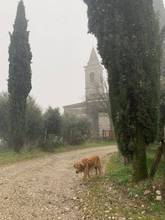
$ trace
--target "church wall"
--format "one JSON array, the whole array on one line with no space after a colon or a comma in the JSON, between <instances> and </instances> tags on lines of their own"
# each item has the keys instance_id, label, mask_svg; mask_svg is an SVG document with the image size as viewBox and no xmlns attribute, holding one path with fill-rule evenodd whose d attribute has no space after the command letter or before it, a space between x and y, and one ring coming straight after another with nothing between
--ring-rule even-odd
<instances>
[{"instance_id":1,"label":"church wall","mask_svg":"<svg viewBox=\"0 0 165 220\"><path fill-rule=\"evenodd\" d=\"M67 114L71 115L75 115L76 117L85 118L87 117L86 112L86 107L85 106L83 107L75 107L69 106L71 107L64 107L64 113Z\"/></svg>"},{"instance_id":2,"label":"church wall","mask_svg":"<svg viewBox=\"0 0 165 220\"><path fill-rule=\"evenodd\" d=\"M103 131L109 131L111 129L110 124L110 122L109 117L107 113L99 113L99 136L102 137L103 135Z\"/></svg>"}]
</instances>

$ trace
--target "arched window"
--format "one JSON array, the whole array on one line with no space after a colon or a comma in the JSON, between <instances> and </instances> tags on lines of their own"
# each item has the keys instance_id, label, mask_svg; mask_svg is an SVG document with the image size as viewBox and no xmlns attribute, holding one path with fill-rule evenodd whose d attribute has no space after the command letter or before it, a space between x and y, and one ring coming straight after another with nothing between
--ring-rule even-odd
<instances>
[{"instance_id":1,"label":"arched window","mask_svg":"<svg viewBox=\"0 0 165 220\"><path fill-rule=\"evenodd\" d=\"M94 72L91 72L90 75L90 82L94 82L95 79Z\"/></svg>"}]
</instances>

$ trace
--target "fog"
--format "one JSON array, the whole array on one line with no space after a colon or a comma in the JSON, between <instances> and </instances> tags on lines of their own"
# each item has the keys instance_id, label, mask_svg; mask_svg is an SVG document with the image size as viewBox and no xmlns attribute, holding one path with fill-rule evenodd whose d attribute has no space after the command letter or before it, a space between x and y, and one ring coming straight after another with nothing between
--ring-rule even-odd
<instances>
[{"instance_id":1,"label":"fog","mask_svg":"<svg viewBox=\"0 0 165 220\"><path fill-rule=\"evenodd\" d=\"M84 98L84 81L85 83L84 74L84 67L88 60L92 47L96 45L95 39L87 33L87 25L86 6L82 0L49 0L45 1L37 0L23 0L26 8L27 19L29 20L30 39L30 43L33 55L32 74L32 89L31 94L41 106L44 109L50 105L55 107L57 106L61 107L61 106L77 102L81 102ZM0 91L7 91L8 65L8 56L9 36L8 32L13 30L13 25L15 18L18 0L0 0L0 28L1 26L0 41Z\"/></svg>"},{"instance_id":2,"label":"fog","mask_svg":"<svg viewBox=\"0 0 165 220\"><path fill-rule=\"evenodd\" d=\"M80 102L84 99L85 80L84 79L84 67L88 60L92 47L96 45L96 41L93 36L89 35L87 32L87 23L86 6L83 2L83 0L49 0L45 1L37 0L24 0L26 8L27 19L29 20L30 42L33 55L32 74L32 89L31 94L37 101L44 110L50 105L54 107L58 106L61 107L64 105ZM7 91L8 65L8 56L9 36L8 32L12 30L12 26L14 22L18 0L0 0L0 25L1 29L0 36L0 91Z\"/></svg>"}]
</instances>

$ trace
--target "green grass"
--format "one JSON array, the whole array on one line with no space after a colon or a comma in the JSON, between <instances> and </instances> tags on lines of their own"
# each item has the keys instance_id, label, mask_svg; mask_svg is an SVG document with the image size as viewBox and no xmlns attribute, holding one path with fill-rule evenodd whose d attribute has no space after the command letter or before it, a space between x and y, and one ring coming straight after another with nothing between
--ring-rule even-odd
<instances>
[{"instance_id":1,"label":"green grass","mask_svg":"<svg viewBox=\"0 0 165 220\"><path fill-rule=\"evenodd\" d=\"M130 182L131 182L132 174L132 165L124 166L122 157L119 153L115 153L117 154L114 154L108 164L107 169L109 178L119 183L123 183L124 184ZM150 145L147 152L147 157L148 171L150 171L151 166L155 157L156 152L158 147L157 145ZM164 168L163 165L163 160L161 160L158 170L156 174L155 179L157 179L161 180L163 177Z\"/></svg>"},{"instance_id":2,"label":"green grass","mask_svg":"<svg viewBox=\"0 0 165 220\"><path fill-rule=\"evenodd\" d=\"M107 219L116 216L134 220L140 219L145 220L165 220L165 204L164 200L160 201L156 201L156 190L159 190L161 183L163 179L163 161L161 161L158 171L153 181L149 180L137 184L132 181L132 165L124 166L123 157L118 153L114 153L107 164L106 171L106 176L99 178L93 178L89 181L88 186L87 192L84 196L85 201L87 209L87 215L91 215L91 218L99 220L102 219ZM152 144L148 149L147 155L148 161L147 160L149 170L154 159L158 146ZM150 191L147 195L143 195L146 190ZM106 215L105 210L109 210Z\"/></svg>"},{"instance_id":3,"label":"green grass","mask_svg":"<svg viewBox=\"0 0 165 220\"><path fill-rule=\"evenodd\" d=\"M132 180L132 169L131 165L127 166L124 166L122 156L118 153L117 153L112 156L107 166L107 177L109 181L113 182L118 189L121 194L122 191L123 195L123 198L125 195L125 199L131 202L132 200L132 203L143 204L147 207L148 217L146 216L141 216L141 219L155 219L153 220L161 219L165 219L165 205L164 201L159 202L155 200L156 196L155 190L160 188L160 186L163 180L163 174L164 170L163 165L163 159L161 162L159 166L159 168L153 181L149 180L143 182L138 184L135 184ZM158 146L154 145L151 145L148 149L147 155L147 159L148 169L150 170L152 164L157 150ZM133 218L134 219L138 219L139 215L136 214L138 213L133 213L133 212L128 206L128 208L124 208L123 211L125 214L129 211L129 216ZM144 190L150 190L150 193L148 195L144 195ZM154 187L157 189L152 188ZM137 210L138 212L138 207Z\"/></svg>"},{"instance_id":4,"label":"green grass","mask_svg":"<svg viewBox=\"0 0 165 220\"><path fill-rule=\"evenodd\" d=\"M22 161L29 160L36 158L43 157L49 154L47 153L46 153L38 149L30 151L23 151L20 153L19 154L11 150L1 150L0 153L0 166L5 165L11 164Z\"/></svg>"},{"instance_id":5,"label":"green grass","mask_svg":"<svg viewBox=\"0 0 165 220\"><path fill-rule=\"evenodd\" d=\"M100 141L98 142L87 142L83 144L76 146L69 146L71 145L65 146L59 146L55 148L52 150L44 151L38 148L39 149L34 149L29 151L27 150L23 150L22 152L18 153L15 152L11 150L7 149L0 150L0 166L11 164L27 160L29 160L41 157L47 156L53 153L59 153L66 152L78 149L84 149L93 147L106 146L111 145L115 142L106 142Z\"/></svg>"},{"instance_id":6,"label":"green grass","mask_svg":"<svg viewBox=\"0 0 165 220\"><path fill-rule=\"evenodd\" d=\"M96 142L92 141L91 142L89 141L82 144L78 145L65 145L59 146L55 148L54 148L53 152L56 153L60 153L74 150L78 150L83 149L95 147L108 146L110 146L116 144L114 141L94 141Z\"/></svg>"},{"instance_id":7,"label":"green grass","mask_svg":"<svg viewBox=\"0 0 165 220\"><path fill-rule=\"evenodd\" d=\"M89 142L90 141L86 142L80 145L80 146L85 147L96 147L99 146L97 147L102 146L116 145L116 142L114 141L96 141L98 142L94 141L91 141Z\"/></svg>"},{"instance_id":8,"label":"green grass","mask_svg":"<svg viewBox=\"0 0 165 220\"><path fill-rule=\"evenodd\" d=\"M82 195L86 209L87 216L90 215L92 219L100 220L101 219L114 219L114 215L117 216L115 219L119 219L123 217L134 220L140 219L145 220L165 220L165 204L164 200L160 201L156 201L156 190L160 190L160 184L163 179L163 160L162 160L157 173L154 180L155 181L147 180L138 184L132 181L133 172L131 165L127 166L124 166L124 162L122 156L118 153L116 153L111 156L106 168L106 175L99 178L95 177L91 178L87 184L87 188ZM148 161L147 161L149 169L150 169L152 163L158 146L153 145L148 148L147 157L148 155ZM147 189L149 193L145 194ZM80 203L80 207L84 206Z\"/></svg>"},{"instance_id":9,"label":"green grass","mask_svg":"<svg viewBox=\"0 0 165 220\"><path fill-rule=\"evenodd\" d=\"M113 155L110 160L107 166L107 174L110 180L112 180L117 183L122 184L123 184L127 183L131 181L132 171L132 169L130 165L128 166L124 166L123 163L123 159L121 155L117 153Z\"/></svg>"},{"instance_id":10,"label":"green grass","mask_svg":"<svg viewBox=\"0 0 165 220\"><path fill-rule=\"evenodd\" d=\"M158 145L156 145L152 144L154 145L149 146L147 154L148 161L147 161L149 169L150 169L152 164L155 157L155 155L157 151ZM163 174L164 170L163 164L163 160L161 160L161 163L159 165L158 172L157 170L156 177L154 178L161 179L162 179Z\"/></svg>"}]
</instances>

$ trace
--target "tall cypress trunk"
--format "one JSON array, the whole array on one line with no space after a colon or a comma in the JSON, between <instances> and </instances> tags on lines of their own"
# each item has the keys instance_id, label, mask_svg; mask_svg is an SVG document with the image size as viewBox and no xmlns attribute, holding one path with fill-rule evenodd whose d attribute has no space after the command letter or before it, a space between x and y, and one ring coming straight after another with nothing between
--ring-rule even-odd
<instances>
[{"instance_id":1,"label":"tall cypress trunk","mask_svg":"<svg viewBox=\"0 0 165 220\"><path fill-rule=\"evenodd\" d=\"M143 136L142 137L141 132L137 132L134 141L134 146L133 163L133 173L134 181L137 182L141 181L142 180L146 180L144 179L148 178L147 161L146 150L145 141L144 143Z\"/></svg>"},{"instance_id":2,"label":"tall cypress trunk","mask_svg":"<svg viewBox=\"0 0 165 220\"><path fill-rule=\"evenodd\" d=\"M15 99L14 97L9 97L10 109L10 119L11 123L10 130L10 141L9 139L10 147L12 147L16 152L20 152L20 151L24 144L25 136L25 126L26 108L26 98Z\"/></svg>"}]
</instances>

